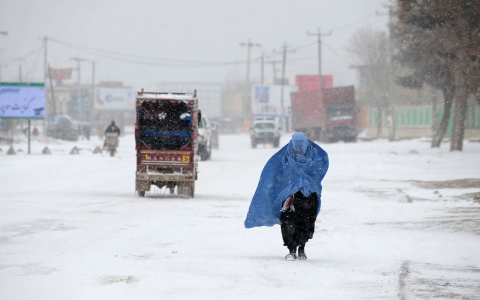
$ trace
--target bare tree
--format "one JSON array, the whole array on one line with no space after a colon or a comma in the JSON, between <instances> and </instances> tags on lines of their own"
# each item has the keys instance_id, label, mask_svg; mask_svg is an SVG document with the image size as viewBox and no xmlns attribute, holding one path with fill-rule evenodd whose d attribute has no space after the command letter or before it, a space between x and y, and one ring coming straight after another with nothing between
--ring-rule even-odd
<instances>
[{"instance_id":1,"label":"bare tree","mask_svg":"<svg viewBox=\"0 0 480 300\"><path fill-rule=\"evenodd\" d=\"M391 8L396 11L398 19L391 24L393 35L398 51L398 58L404 66L411 68L417 81L425 82L443 90L445 101L444 105L445 111L440 125L432 141L432 147L439 147L440 142L444 135L449 121L452 104L454 109L454 117L450 147L450 151L461 151L463 146L467 101L470 94L478 94L478 88L480 73L480 1L472 0L437 0L433 1L407 0L397 0L397 5Z\"/></svg>"},{"instance_id":2,"label":"bare tree","mask_svg":"<svg viewBox=\"0 0 480 300\"><path fill-rule=\"evenodd\" d=\"M389 91L388 87L390 78L390 41L385 32L380 30L375 30L369 27L361 27L351 37L346 47L346 51L350 53L358 66L368 71L368 79L372 89L371 93L373 105L377 107L379 113L377 125L377 138L380 138L382 124L383 114L388 108Z\"/></svg>"}]
</instances>

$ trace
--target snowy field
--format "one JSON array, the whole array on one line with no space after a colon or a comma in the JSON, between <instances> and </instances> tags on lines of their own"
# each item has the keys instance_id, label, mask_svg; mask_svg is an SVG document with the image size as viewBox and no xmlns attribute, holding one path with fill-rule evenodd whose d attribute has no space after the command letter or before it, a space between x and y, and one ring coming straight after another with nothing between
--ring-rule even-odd
<instances>
[{"instance_id":1,"label":"snowy field","mask_svg":"<svg viewBox=\"0 0 480 300\"><path fill-rule=\"evenodd\" d=\"M134 192L135 156L133 135L121 137L119 153L114 157L91 153L92 148L103 144L95 137L90 141L48 143L53 155L40 155L45 144L35 141L32 146L33 155L26 155L27 144L15 144L15 150L24 149L15 156L7 156L8 145L0 146L0 299L329 299L480 299L480 143L465 143L463 152L449 152L447 143L439 149L430 149L429 143L419 140L394 142L380 141L321 145L330 155L330 168L323 182L322 210L316 222L316 233L306 246L307 261L284 261L287 250L283 245L279 226L245 229L243 223L263 166L276 149L266 146L251 150L248 135L220 135L220 149L213 152L211 161L200 162L195 199L176 198L157 190L140 199ZM74 145L80 148L80 155L68 155ZM281 145L287 143L291 135L283 135Z\"/></svg>"}]
</instances>

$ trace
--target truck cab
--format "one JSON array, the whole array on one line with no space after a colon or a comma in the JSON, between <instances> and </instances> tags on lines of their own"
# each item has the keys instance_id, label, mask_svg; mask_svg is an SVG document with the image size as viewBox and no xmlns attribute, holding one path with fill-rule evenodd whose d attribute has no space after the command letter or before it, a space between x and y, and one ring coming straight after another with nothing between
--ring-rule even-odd
<instances>
[{"instance_id":1,"label":"truck cab","mask_svg":"<svg viewBox=\"0 0 480 300\"><path fill-rule=\"evenodd\" d=\"M255 149L258 144L272 144L273 147L278 148L280 143L281 129L279 125L273 120L266 119L266 120L262 119L260 120L256 120L252 123L250 127L250 131L251 147Z\"/></svg>"}]
</instances>

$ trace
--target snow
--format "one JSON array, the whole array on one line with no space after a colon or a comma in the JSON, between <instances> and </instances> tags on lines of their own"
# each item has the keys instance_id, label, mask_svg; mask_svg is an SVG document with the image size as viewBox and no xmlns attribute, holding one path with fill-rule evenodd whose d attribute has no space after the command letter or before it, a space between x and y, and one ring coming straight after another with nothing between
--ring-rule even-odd
<instances>
[{"instance_id":1,"label":"snow","mask_svg":"<svg viewBox=\"0 0 480 300\"><path fill-rule=\"evenodd\" d=\"M48 143L52 155L39 155L45 146L40 140L32 143L32 155L26 155L26 144L15 144L14 148L24 150L14 156L6 156L9 145L0 145L0 299L347 299L424 299L429 298L480 299L480 214L479 143L464 143L464 152L449 152L447 146L434 150L423 140L320 144L330 156L330 169L323 183L322 210L317 220L315 237L306 245L307 261L284 261L288 250L283 245L279 226L245 229L243 223L263 166L276 149L266 145L251 150L248 135L220 135L220 149L213 152L211 160L199 162L199 174L194 199L178 198L158 189L142 198L134 194L135 166L134 140L132 135L121 136L119 153L113 158L106 154L92 154L91 150L103 143L95 137L90 141ZM442 186L439 181L478 179L463 184ZM68 155L74 145L80 149L80 155ZM290 134L283 134L281 145L288 142Z\"/></svg>"}]
</instances>

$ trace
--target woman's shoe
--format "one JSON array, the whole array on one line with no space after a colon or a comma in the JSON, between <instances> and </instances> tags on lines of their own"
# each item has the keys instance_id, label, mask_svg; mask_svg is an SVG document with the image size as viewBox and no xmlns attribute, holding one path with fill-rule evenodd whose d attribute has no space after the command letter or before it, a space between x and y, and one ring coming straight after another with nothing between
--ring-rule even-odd
<instances>
[{"instance_id":1,"label":"woman's shoe","mask_svg":"<svg viewBox=\"0 0 480 300\"><path fill-rule=\"evenodd\" d=\"M298 253L298 259L301 260L306 260L307 258L307 257L304 250L300 250L299 248Z\"/></svg>"},{"instance_id":2,"label":"woman's shoe","mask_svg":"<svg viewBox=\"0 0 480 300\"><path fill-rule=\"evenodd\" d=\"M285 256L285 259L291 261L296 260L297 258L295 251L296 250L290 250L290 253Z\"/></svg>"}]
</instances>

